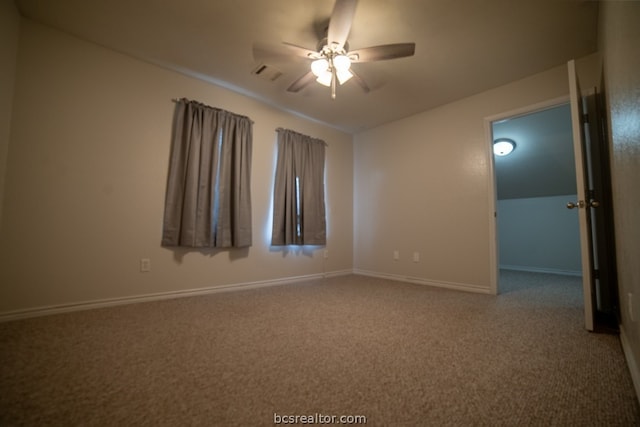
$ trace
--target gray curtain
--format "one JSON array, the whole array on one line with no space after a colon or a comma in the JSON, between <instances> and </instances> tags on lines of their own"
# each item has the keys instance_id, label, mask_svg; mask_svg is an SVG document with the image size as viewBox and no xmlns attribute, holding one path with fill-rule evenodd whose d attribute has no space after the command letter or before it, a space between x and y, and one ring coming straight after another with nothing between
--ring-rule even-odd
<instances>
[{"instance_id":1,"label":"gray curtain","mask_svg":"<svg viewBox=\"0 0 640 427\"><path fill-rule=\"evenodd\" d=\"M252 144L252 122L249 118L211 107L192 101L182 99L175 102L173 134L166 194L162 242L162 246L172 246L208 248L246 247L252 244L250 179Z\"/></svg>"},{"instance_id":2,"label":"gray curtain","mask_svg":"<svg viewBox=\"0 0 640 427\"><path fill-rule=\"evenodd\" d=\"M271 244L275 246L290 245L326 245L326 229L324 185L325 141L284 129L277 129L277 160L274 189L273 223Z\"/></svg>"}]
</instances>

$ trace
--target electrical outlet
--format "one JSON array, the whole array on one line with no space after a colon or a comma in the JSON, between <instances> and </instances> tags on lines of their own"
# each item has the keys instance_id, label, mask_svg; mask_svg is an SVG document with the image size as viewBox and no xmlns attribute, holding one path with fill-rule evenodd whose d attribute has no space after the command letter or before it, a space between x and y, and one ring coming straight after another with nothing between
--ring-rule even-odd
<instances>
[{"instance_id":1,"label":"electrical outlet","mask_svg":"<svg viewBox=\"0 0 640 427\"><path fill-rule=\"evenodd\" d=\"M329 252L326 248L323 253L323 255L324 259L328 259L329 257Z\"/></svg>"},{"instance_id":2,"label":"electrical outlet","mask_svg":"<svg viewBox=\"0 0 640 427\"><path fill-rule=\"evenodd\" d=\"M634 306L633 295L632 293L628 293L628 311L629 317L631 321L635 321Z\"/></svg>"},{"instance_id":3,"label":"electrical outlet","mask_svg":"<svg viewBox=\"0 0 640 427\"><path fill-rule=\"evenodd\" d=\"M413 255L413 261L414 263L418 263L420 260L420 256L419 252L414 252Z\"/></svg>"},{"instance_id":4,"label":"electrical outlet","mask_svg":"<svg viewBox=\"0 0 640 427\"><path fill-rule=\"evenodd\" d=\"M398 250L394 250L393 255L393 259L397 261L398 259L399 261L400 255Z\"/></svg>"},{"instance_id":5,"label":"electrical outlet","mask_svg":"<svg viewBox=\"0 0 640 427\"><path fill-rule=\"evenodd\" d=\"M149 258L144 258L140 260L140 272L150 272L151 270L151 262Z\"/></svg>"}]
</instances>

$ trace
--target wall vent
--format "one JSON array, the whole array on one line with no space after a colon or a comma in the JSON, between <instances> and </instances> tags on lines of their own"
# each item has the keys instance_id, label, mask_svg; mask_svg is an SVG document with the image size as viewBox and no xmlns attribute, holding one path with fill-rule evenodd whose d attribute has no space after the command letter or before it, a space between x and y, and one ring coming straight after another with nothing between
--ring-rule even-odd
<instances>
[{"instance_id":1,"label":"wall vent","mask_svg":"<svg viewBox=\"0 0 640 427\"><path fill-rule=\"evenodd\" d=\"M274 81L278 79L283 73L279 70L272 66L265 64L261 63L251 73L259 77L264 80L270 81Z\"/></svg>"}]
</instances>

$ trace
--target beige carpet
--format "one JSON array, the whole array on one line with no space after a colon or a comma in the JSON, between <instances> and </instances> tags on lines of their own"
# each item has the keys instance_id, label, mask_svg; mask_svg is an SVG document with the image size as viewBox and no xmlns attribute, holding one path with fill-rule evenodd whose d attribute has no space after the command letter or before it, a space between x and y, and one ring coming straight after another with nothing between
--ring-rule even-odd
<instances>
[{"instance_id":1,"label":"beige carpet","mask_svg":"<svg viewBox=\"0 0 640 427\"><path fill-rule=\"evenodd\" d=\"M504 271L502 275L500 297L470 294L359 276L349 276L276 287L116 307L9 322L0 324L0 426L59 426L191 426L274 425L274 415L365 415L368 425L491 426L630 426L640 424L640 412L617 335L587 333L583 328L580 280L572 277Z\"/></svg>"}]
</instances>

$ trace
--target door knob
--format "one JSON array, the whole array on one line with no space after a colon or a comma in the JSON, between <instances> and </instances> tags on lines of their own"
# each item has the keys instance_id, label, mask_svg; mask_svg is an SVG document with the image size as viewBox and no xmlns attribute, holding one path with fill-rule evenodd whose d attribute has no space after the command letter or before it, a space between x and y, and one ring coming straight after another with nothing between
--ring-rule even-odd
<instances>
[{"instance_id":1,"label":"door knob","mask_svg":"<svg viewBox=\"0 0 640 427\"><path fill-rule=\"evenodd\" d=\"M582 208L586 207L585 206L585 202L581 200L576 203L572 202L567 203L566 207L569 209L573 209L577 207Z\"/></svg>"},{"instance_id":2,"label":"door knob","mask_svg":"<svg viewBox=\"0 0 640 427\"><path fill-rule=\"evenodd\" d=\"M590 207L594 208L598 208L600 205L600 203L598 201L592 200L590 202Z\"/></svg>"}]
</instances>

